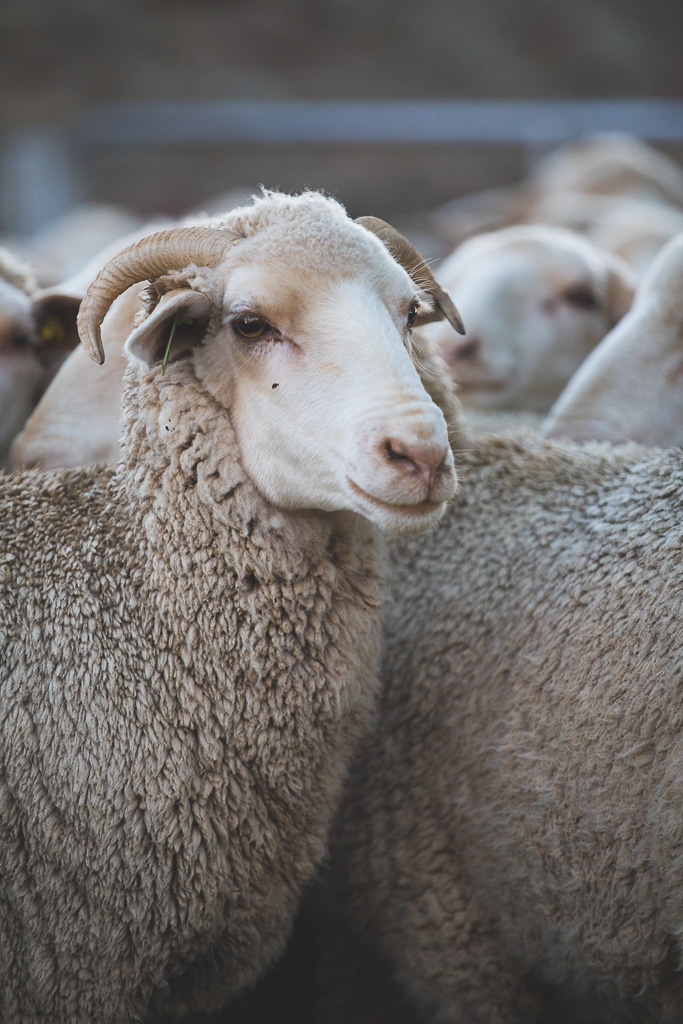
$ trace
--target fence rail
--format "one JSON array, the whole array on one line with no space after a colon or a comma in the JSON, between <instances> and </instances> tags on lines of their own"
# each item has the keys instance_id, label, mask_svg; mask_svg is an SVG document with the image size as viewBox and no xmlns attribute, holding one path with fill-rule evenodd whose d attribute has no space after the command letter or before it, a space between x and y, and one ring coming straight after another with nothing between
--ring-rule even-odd
<instances>
[{"instance_id":1,"label":"fence rail","mask_svg":"<svg viewBox=\"0 0 683 1024\"><path fill-rule=\"evenodd\" d=\"M683 140L683 99L632 99L597 100L319 101L132 102L96 105L85 109L64 131L37 127L19 130L5 138L0 159L0 217L7 231L29 233L68 207L87 187L80 177L88 154L105 146L219 145L237 142L274 145L292 143L311 145L336 144L519 144L530 147L553 145L594 132L627 132L656 143Z\"/></svg>"},{"instance_id":2,"label":"fence rail","mask_svg":"<svg viewBox=\"0 0 683 1024\"><path fill-rule=\"evenodd\" d=\"M459 143L463 142L536 144L562 141L588 133L603 131L626 131L656 142L683 138L683 99L615 99L570 101L465 100L403 101L265 101L124 103L104 105L85 112L74 124L74 139L85 145L253 142L258 143Z\"/></svg>"}]
</instances>

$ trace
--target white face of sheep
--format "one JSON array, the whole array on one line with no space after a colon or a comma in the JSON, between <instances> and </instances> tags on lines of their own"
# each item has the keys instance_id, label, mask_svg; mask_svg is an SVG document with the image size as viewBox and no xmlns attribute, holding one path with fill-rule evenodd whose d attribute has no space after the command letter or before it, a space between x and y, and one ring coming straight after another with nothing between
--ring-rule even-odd
<instances>
[{"instance_id":1,"label":"white face of sheep","mask_svg":"<svg viewBox=\"0 0 683 1024\"><path fill-rule=\"evenodd\" d=\"M629 307L632 291L627 268L612 257L561 230L532 228L506 230L466 242L444 265L439 276L452 293L467 325L467 336L461 340L438 325L433 330L465 404L487 408L523 408L545 412L580 364Z\"/></svg>"},{"instance_id":2,"label":"white face of sheep","mask_svg":"<svg viewBox=\"0 0 683 1024\"><path fill-rule=\"evenodd\" d=\"M389 532L417 532L438 519L455 488L453 461L443 415L425 391L411 357L411 324L425 307L414 283L377 240L369 238L346 260L341 247L327 267L300 266L284 252L261 254L267 247L262 236L239 243L213 275L212 302L195 290L169 294L128 340L127 350L150 365L158 361L177 313L195 323L219 313L219 329L192 346L195 372L210 393L227 409L240 446L243 465L256 486L278 507L294 510L349 510L360 513Z\"/></svg>"}]
</instances>

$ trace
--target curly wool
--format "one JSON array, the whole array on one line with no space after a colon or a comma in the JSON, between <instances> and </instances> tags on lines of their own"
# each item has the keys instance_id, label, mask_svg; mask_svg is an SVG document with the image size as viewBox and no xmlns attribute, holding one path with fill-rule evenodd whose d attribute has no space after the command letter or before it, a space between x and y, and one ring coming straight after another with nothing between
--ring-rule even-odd
<instances>
[{"instance_id":1,"label":"curly wool","mask_svg":"<svg viewBox=\"0 0 683 1024\"><path fill-rule=\"evenodd\" d=\"M374 956L374 992L383 984L409 1020L530 1024L534 1021L678 1023L683 1003L683 859L681 853L683 725L681 620L683 585L683 468L681 452L550 444L522 436L483 440L459 458L461 486L452 509L433 536L393 544L384 658L385 691L379 722L362 745L332 844L332 881L337 909L354 939L355 951L337 973L353 970L361 988L358 1006L367 1005L362 991ZM372 1016L373 1024L394 1019L394 1010ZM362 1012L345 1007L346 1019L365 1020ZM333 1006L327 1020L341 1020Z\"/></svg>"},{"instance_id":2,"label":"curly wool","mask_svg":"<svg viewBox=\"0 0 683 1024\"><path fill-rule=\"evenodd\" d=\"M284 515L263 501L243 472L227 413L202 389L184 361L161 371L128 371L124 457L118 467L0 476L0 835L0 1017L5 1024L105 1024L141 1018L150 1008L172 1014L218 1006L259 974L285 943L300 893L321 856L346 761L371 708L377 670L380 576L374 527L356 517Z\"/></svg>"}]
</instances>

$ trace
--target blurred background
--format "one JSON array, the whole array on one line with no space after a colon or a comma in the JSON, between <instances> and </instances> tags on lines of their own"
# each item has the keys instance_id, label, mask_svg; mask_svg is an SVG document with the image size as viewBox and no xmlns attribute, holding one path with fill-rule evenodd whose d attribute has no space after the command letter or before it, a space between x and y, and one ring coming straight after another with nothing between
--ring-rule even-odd
<instances>
[{"instance_id":1,"label":"blurred background","mask_svg":"<svg viewBox=\"0 0 683 1024\"><path fill-rule=\"evenodd\" d=\"M594 130L620 128L645 137L680 163L683 159L683 117L672 101L683 96L683 4L678 0L517 0L421 0L191 0L59 0L6 0L0 8L0 236L13 241L31 237L78 204L108 204L99 210L102 234L123 234L129 224L107 206L119 207L132 221L199 210L219 210L264 185L283 189L322 188L336 195L354 215L371 213L422 231L419 215L467 193L520 180L539 157L564 140ZM626 104L622 101L658 100L660 105Z\"/></svg>"}]
</instances>

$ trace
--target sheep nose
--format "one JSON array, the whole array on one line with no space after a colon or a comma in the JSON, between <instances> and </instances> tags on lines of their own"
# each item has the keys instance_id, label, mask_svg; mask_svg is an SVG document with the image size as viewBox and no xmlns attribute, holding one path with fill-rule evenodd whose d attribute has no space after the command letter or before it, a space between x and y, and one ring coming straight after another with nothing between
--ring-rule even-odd
<instances>
[{"instance_id":1,"label":"sheep nose","mask_svg":"<svg viewBox=\"0 0 683 1024\"><path fill-rule=\"evenodd\" d=\"M440 472L448 460L450 450L447 444L430 442L422 443L406 443L399 439L389 438L384 440L380 446L381 453L385 462L389 464L394 471L402 475L421 478L431 490Z\"/></svg>"},{"instance_id":2,"label":"sheep nose","mask_svg":"<svg viewBox=\"0 0 683 1024\"><path fill-rule=\"evenodd\" d=\"M482 343L479 336L468 334L462 342L452 342L442 348L442 355L446 362L451 365L463 359L473 359L477 357L480 351Z\"/></svg>"}]
</instances>

